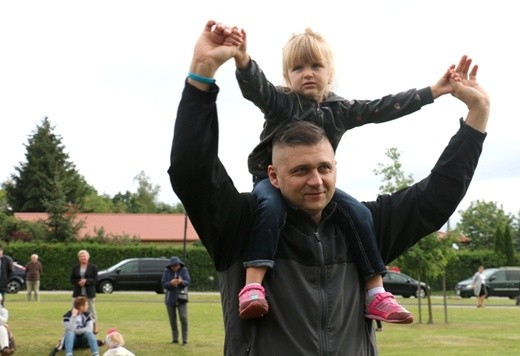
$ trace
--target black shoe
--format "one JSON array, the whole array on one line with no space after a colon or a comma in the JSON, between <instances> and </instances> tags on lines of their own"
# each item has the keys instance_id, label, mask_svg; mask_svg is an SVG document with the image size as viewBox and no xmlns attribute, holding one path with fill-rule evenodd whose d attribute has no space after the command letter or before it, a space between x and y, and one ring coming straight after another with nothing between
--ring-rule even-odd
<instances>
[{"instance_id":1,"label":"black shoe","mask_svg":"<svg viewBox=\"0 0 520 356\"><path fill-rule=\"evenodd\" d=\"M173 340L172 343L179 343L179 341L177 340Z\"/></svg>"},{"instance_id":2,"label":"black shoe","mask_svg":"<svg viewBox=\"0 0 520 356\"><path fill-rule=\"evenodd\" d=\"M49 354L49 356L55 356L58 351L59 351L57 347L54 347Z\"/></svg>"},{"instance_id":3,"label":"black shoe","mask_svg":"<svg viewBox=\"0 0 520 356\"><path fill-rule=\"evenodd\" d=\"M187 341L183 341L182 345L185 346L187 343Z\"/></svg>"}]
</instances>

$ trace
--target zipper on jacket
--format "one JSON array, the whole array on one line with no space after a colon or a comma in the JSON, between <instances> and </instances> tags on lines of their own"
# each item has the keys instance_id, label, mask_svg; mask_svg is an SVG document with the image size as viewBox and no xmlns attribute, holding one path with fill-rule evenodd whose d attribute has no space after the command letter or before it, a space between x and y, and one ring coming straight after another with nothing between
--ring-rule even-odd
<instances>
[{"instance_id":1,"label":"zipper on jacket","mask_svg":"<svg viewBox=\"0 0 520 356\"><path fill-rule=\"evenodd\" d=\"M319 227L318 225L318 229L313 233L318 243L319 254L320 262L320 281L319 285L320 305L320 315L319 319L320 329L319 331L321 343L321 350L320 355L328 355L328 349L327 322L327 299L326 292L324 287L326 284L326 275L324 259L324 255L321 237L318 231Z\"/></svg>"}]
</instances>

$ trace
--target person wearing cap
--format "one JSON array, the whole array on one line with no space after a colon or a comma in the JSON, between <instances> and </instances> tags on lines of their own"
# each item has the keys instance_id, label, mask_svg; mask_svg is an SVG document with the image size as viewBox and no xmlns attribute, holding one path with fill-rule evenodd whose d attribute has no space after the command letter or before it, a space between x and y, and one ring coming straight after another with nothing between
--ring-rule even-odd
<instances>
[{"instance_id":1,"label":"person wearing cap","mask_svg":"<svg viewBox=\"0 0 520 356\"><path fill-rule=\"evenodd\" d=\"M134 356L136 355L124 347L125 341L123 337L116 328L110 328L107 332L105 339L105 343L108 347L108 350L102 356Z\"/></svg>"},{"instance_id":2,"label":"person wearing cap","mask_svg":"<svg viewBox=\"0 0 520 356\"><path fill-rule=\"evenodd\" d=\"M191 281L188 269L178 256L174 256L170 259L170 263L167 265L162 277L162 285L165 290L165 301L172 333L172 343L179 343L179 332L177 322L177 311L178 313L181 325L182 337L182 344L186 346L188 339L187 296L187 288Z\"/></svg>"}]
</instances>

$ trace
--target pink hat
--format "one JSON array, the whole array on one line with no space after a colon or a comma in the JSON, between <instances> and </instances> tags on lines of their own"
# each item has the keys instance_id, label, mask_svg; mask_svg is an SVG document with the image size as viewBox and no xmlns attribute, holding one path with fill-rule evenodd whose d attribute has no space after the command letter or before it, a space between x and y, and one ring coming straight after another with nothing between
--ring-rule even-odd
<instances>
[{"instance_id":1,"label":"pink hat","mask_svg":"<svg viewBox=\"0 0 520 356\"><path fill-rule=\"evenodd\" d=\"M117 332L117 329L115 328L111 328L107 331L107 335L111 334L112 333Z\"/></svg>"}]
</instances>

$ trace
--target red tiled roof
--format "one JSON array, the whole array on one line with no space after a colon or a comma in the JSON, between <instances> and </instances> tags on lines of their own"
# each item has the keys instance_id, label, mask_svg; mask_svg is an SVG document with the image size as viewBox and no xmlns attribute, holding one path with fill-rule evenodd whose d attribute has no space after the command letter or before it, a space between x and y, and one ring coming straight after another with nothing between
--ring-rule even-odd
<instances>
[{"instance_id":1,"label":"red tiled roof","mask_svg":"<svg viewBox=\"0 0 520 356\"><path fill-rule=\"evenodd\" d=\"M109 213L105 214L97 213L88 214L79 212L76 216L77 220L84 220L84 226L80 231L80 236L84 237L85 235L96 236L95 230L104 229L105 235L114 235L118 236L127 235L131 238L137 235L142 242L182 242L184 238L185 222L185 214L133 214ZM14 214L16 218L23 220L30 221L47 220L47 213L29 213L21 212ZM186 237L188 242L198 241L199 237L187 217Z\"/></svg>"}]
</instances>

